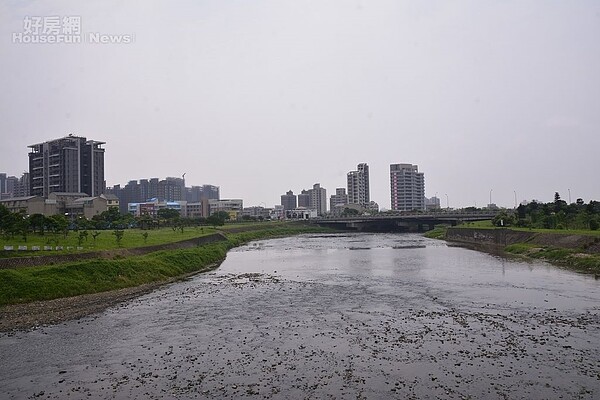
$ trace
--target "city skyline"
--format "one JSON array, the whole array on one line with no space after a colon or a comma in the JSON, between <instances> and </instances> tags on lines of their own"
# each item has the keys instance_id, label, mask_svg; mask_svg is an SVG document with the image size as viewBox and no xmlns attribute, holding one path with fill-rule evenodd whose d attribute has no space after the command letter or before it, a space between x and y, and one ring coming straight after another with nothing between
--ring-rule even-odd
<instances>
[{"instance_id":1,"label":"city skyline","mask_svg":"<svg viewBox=\"0 0 600 400\"><path fill-rule=\"evenodd\" d=\"M600 59L600 4L592 1L547 3L490 1L439 3L380 1L357 5L345 2L309 3L298 2L200 3L181 1L178 5L149 1L142 8L134 3L69 1L1 3L0 13L0 52L3 56L0 94L1 170L18 177L27 167L26 146L71 133L106 141L105 175L108 187L149 176L185 176L189 182L218 184L223 198L244 198L246 205L279 204L281 192L317 182L330 193L345 185L347 172L360 161L370 164L370 198L389 210L389 165L398 162L417 164L427 175L426 197L437 196L444 207L486 206L490 201L506 208L524 200L552 201L555 191L565 199L600 199L597 150L600 146L598 102ZM14 34L24 34L24 19L33 16L80 16L82 32L131 36L127 43L29 44L13 40Z\"/></svg>"},{"instance_id":2,"label":"city skyline","mask_svg":"<svg viewBox=\"0 0 600 400\"><path fill-rule=\"evenodd\" d=\"M459 206L450 205L450 198L447 193L441 194L437 192L433 193L429 192L425 188L425 200L436 197L440 203L440 204L450 208L481 207L486 207L490 205L498 206L502 208L511 208L515 207L522 202L539 201L543 202L551 200L544 200L541 198L528 198L518 199L516 190L513 190L513 203L508 205L498 204L494 201L493 192L493 187L488 191L489 201L480 203L476 201L472 204ZM555 191L550 194L553 199L556 192L557 192L566 200L573 203L582 196L577 196L577 193L573 193L569 187L567 193ZM115 183L112 185L106 185L107 190L117 186L124 188L132 182L141 183L148 180L148 177L144 178L127 179L125 183ZM370 189L369 184L369 167L367 162L356 165L358 170L366 169L367 181L367 193ZM72 137L76 139L86 139L71 134L64 137L52 139L47 139L46 142L54 142L63 140ZM219 192L220 187L204 183L199 186L195 183L185 187L191 189L201 187L216 187ZM252 204L252 206L267 205L267 207L272 207L281 204L282 198L280 195L280 200L276 201L269 205L268 203L264 202L257 204ZM32 153L40 144L26 146L31 149L28 157L31 158ZM173 179L185 182L182 178L164 175L166 180ZM390 201L390 207L381 207L382 210L394 210L393 201ZM351 171L346 174L346 183L350 183L350 175L358 171ZM19 178L11 175L10 173L2 172L3 175L6 175L4 179L9 178ZM388 177L388 200L392 194L392 190L389 186L389 174ZM91 140L88 142L92 142L96 144L104 145L107 143ZM29 179L30 170L26 170L22 172ZM336 186L330 193L335 194L335 190L340 186ZM594 198L584 199L584 201L597 200ZM393 163L388 166L400 165L396 163ZM327 205L329 201L331 195L327 197ZM246 196L241 195L236 197L243 198ZM102 148L103 157L105 148ZM327 187L320 185L322 188L327 189ZM304 192L304 186L300 186ZM159 179L154 177L151 179ZM445 195L445 203L443 198ZM107 191L112 193L112 190ZM390 172L388 168L388 174ZM330 211L328 206L328 211Z\"/></svg>"}]
</instances>

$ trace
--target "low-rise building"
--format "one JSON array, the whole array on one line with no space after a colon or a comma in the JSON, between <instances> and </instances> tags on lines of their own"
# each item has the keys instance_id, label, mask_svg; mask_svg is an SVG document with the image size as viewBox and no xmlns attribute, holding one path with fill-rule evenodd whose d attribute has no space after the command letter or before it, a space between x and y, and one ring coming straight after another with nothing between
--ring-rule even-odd
<instances>
[{"instance_id":1,"label":"low-rise building","mask_svg":"<svg viewBox=\"0 0 600 400\"><path fill-rule=\"evenodd\" d=\"M28 196L24 197L17 197L4 199L0 200L0 204L6 207L10 212L23 212L28 215L38 214L42 214L47 216L57 214L58 212L57 202L54 200L49 200L39 196Z\"/></svg>"},{"instance_id":2,"label":"low-rise building","mask_svg":"<svg viewBox=\"0 0 600 400\"><path fill-rule=\"evenodd\" d=\"M65 214L81 216L81 215L88 219L100 214L108 210L108 205L107 207L108 200L100 195L96 197L84 197L76 199L71 202L64 205L64 212Z\"/></svg>"},{"instance_id":3,"label":"low-rise building","mask_svg":"<svg viewBox=\"0 0 600 400\"><path fill-rule=\"evenodd\" d=\"M270 214L270 219L273 220L280 220L284 218L285 216L285 211L283 206L281 205L275 205L273 209L271 209Z\"/></svg>"},{"instance_id":4,"label":"low-rise building","mask_svg":"<svg viewBox=\"0 0 600 400\"><path fill-rule=\"evenodd\" d=\"M158 211L162 209L172 209L177 210L182 217L185 217L187 214L187 202L183 201L159 201L156 197L146 202L132 203L128 203L128 212L134 216L138 217L147 215L153 218L158 217Z\"/></svg>"},{"instance_id":5,"label":"low-rise building","mask_svg":"<svg viewBox=\"0 0 600 400\"><path fill-rule=\"evenodd\" d=\"M185 214L187 218L200 218L204 217L203 209L203 205L201 201L196 201L198 202L188 202L187 205L186 210L186 214Z\"/></svg>"},{"instance_id":6,"label":"low-rise building","mask_svg":"<svg viewBox=\"0 0 600 400\"><path fill-rule=\"evenodd\" d=\"M107 207L108 209L112 208L116 208L119 209L120 205L119 199L116 195L112 194L103 194L99 197L106 199L107 203Z\"/></svg>"},{"instance_id":7,"label":"low-rise building","mask_svg":"<svg viewBox=\"0 0 600 400\"><path fill-rule=\"evenodd\" d=\"M336 188L336 194L330 196L330 211L335 214L334 209L340 209L340 207L343 209L341 206L348 204L349 200L348 196L346 193L346 189L344 188Z\"/></svg>"},{"instance_id":8,"label":"low-rise building","mask_svg":"<svg viewBox=\"0 0 600 400\"><path fill-rule=\"evenodd\" d=\"M236 219L241 216L243 209L243 199L208 199L209 216L219 212L223 211L228 213L231 219Z\"/></svg>"},{"instance_id":9,"label":"low-rise building","mask_svg":"<svg viewBox=\"0 0 600 400\"><path fill-rule=\"evenodd\" d=\"M242 214L243 218L244 216L259 219L270 219L270 217L272 209L267 208L260 206L251 206L253 207L248 207L243 209Z\"/></svg>"},{"instance_id":10,"label":"low-rise building","mask_svg":"<svg viewBox=\"0 0 600 400\"><path fill-rule=\"evenodd\" d=\"M318 217L318 213L317 210L313 209L299 208L295 208L297 209L289 210L285 210L285 218L288 219L294 219L305 220Z\"/></svg>"}]
</instances>

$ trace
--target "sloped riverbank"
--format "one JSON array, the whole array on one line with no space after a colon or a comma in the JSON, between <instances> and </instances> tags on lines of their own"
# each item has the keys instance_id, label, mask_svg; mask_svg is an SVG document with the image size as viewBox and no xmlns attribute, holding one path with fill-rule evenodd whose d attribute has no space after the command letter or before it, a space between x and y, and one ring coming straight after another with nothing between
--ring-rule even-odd
<instances>
[{"instance_id":1,"label":"sloped riverbank","mask_svg":"<svg viewBox=\"0 0 600 400\"><path fill-rule=\"evenodd\" d=\"M272 228L260 228L224 235L220 241L207 243L190 248L186 245L178 249L156 251L148 254L126 257L120 254L110 259L99 258L55 265L29 267L0 270L0 331L29 328L40 325L56 323L94 313L112 305L152 290L161 285L214 269L225 259L228 250L253 240L320 231L323 231L309 226L296 225Z\"/></svg>"},{"instance_id":2,"label":"sloped riverbank","mask_svg":"<svg viewBox=\"0 0 600 400\"><path fill-rule=\"evenodd\" d=\"M447 228L446 234L442 238L450 242L462 245L487 252L516 255L521 257L544 260L558 265L586 273L600 274L600 236L579 234L573 234L568 232L558 232L554 233L529 231L513 230L506 228L491 229L463 228Z\"/></svg>"}]
</instances>

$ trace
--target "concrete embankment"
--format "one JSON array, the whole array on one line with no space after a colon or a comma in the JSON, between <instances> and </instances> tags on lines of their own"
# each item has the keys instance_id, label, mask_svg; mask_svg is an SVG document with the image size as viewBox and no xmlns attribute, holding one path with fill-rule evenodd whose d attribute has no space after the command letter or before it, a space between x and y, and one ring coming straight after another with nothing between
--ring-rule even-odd
<instances>
[{"instance_id":1,"label":"concrete embankment","mask_svg":"<svg viewBox=\"0 0 600 400\"><path fill-rule=\"evenodd\" d=\"M482 248L486 250L502 250L507 246L519 243L526 243L542 247L555 247L568 249L581 250L593 254L600 254L600 237L587 235L563 233L544 233L512 230L507 228L489 229L465 228L448 228L446 235L446 241L455 242Z\"/></svg>"}]
</instances>

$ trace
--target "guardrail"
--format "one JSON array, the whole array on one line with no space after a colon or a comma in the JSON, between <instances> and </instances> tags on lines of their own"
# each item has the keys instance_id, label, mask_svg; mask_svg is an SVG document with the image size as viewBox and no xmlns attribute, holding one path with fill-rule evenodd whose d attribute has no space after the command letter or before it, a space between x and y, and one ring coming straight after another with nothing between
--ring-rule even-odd
<instances>
[{"instance_id":1,"label":"guardrail","mask_svg":"<svg viewBox=\"0 0 600 400\"><path fill-rule=\"evenodd\" d=\"M494 218L500 211L495 212L476 212L460 213L452 212L410 213L387 213L384 215L364 215L342 216L333 216L329 215L320 217L312 220L316 221L322 220L327 221L345 221L368 220L404 219L457 219L480 218Z\"/></svg>"}]
</instances>

